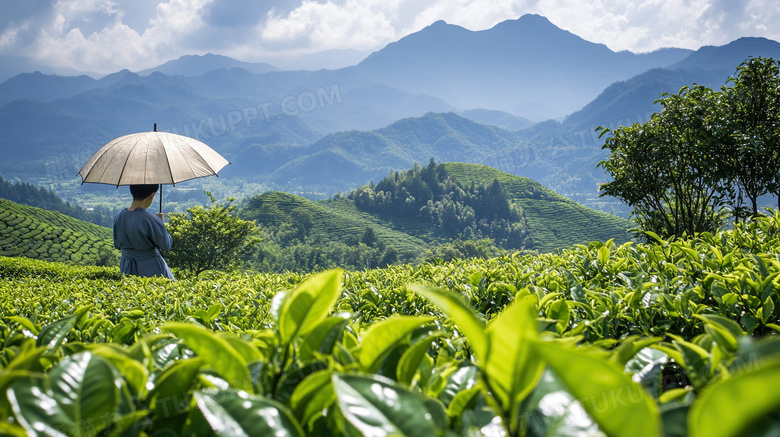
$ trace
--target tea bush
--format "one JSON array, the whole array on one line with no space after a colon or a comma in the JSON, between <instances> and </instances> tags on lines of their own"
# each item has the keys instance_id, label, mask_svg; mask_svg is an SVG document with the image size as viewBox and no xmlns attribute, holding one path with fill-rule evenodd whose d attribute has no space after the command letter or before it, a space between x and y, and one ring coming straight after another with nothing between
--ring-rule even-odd
<instances>
[{"instance_id":1,"label":"tea bush","mask_svg":"<svg viewBox=\"0 0 780 437\"><path fill-rule=\"evenodd\" d=\"M780 393L766 388L780 381L780 344L777 340L780 214L737 225L733 230L686 240L657 240L652 244L596 242L545 255L507 255L486 260L466 260L354 272L332 270L316 274L213 275L172 281L119 276L117 268L82 267L13 258L0 258L0 386L0 429L8 435L265 435L461 435L564 436L602 433L609 436L706 436L773 435Z\"/></svg>"}]
</instances>

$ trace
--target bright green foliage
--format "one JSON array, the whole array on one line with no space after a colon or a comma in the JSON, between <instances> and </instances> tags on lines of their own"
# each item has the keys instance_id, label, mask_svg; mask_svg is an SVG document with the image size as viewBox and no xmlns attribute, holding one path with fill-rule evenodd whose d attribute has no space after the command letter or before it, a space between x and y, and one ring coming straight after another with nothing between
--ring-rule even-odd
<instances>
[{"instance_id":1,"label":"bright green foliage","mask_svg":"<svg viewBox=\"0 0 780 437\"><path fill-rule=\"evenodd\" d=\"M777 425L778 396L762 388L776 385L780 342L776 339L780 277L780 214L740 223L733 230L686 240L661 240L651 245L592 242L553 254L513 256L352 272L334 270L308 276L293 274L233 275L218 273L174 281L120 276L116 268L68 266L18 258L0 258L0 431L7 434L94 435L355 435L460 435L478 433L518 436L622 435L763 435Z\"/></svg>"},{"instance_id":2,"label":"bright green foliage","mask_svg":"<svg viewBox=\"0 0 780 437\"><path fill-rule=\"evenodd\" d=\"M224 391L199 391L194 395L197 411L200 415L194 414L191 431L208 435L212 434L203 430L201 420L205 420L214 435L228 437L247 437L269 435L286 435L303 437L304 433L292 415L284 406L264 397L249 395L244 392Z\"/></svg>"},{"instance_id":3,"label":"bright green foliage","mask_svg":"<svg viewBox=\"0 0 780 437\"><path fill-rule=\"evenodd\" d=\"M773 363L763 368L757 370L753 373L740 374L713 386L704 392L693 406L689 415L688 424L691 437L713 437L743 435L757 435L772 425L771 420L764 419L765 415L775 412L780 408L780 394L769 387L777 387L780 382L780 365ZM739 399L739 404L733 401Z\"/></svg>"},{"instance_id":4,"label":"bright green foliage","mask_svg":"<svg viewBox=\"0 0 780 437\"><path fill-rule=\"evenodd\" d=\"M722 88L722 92L728 107L726 121L730 135L727 142L727 150L729 181L733 189L741 195L733 202L735 208L741 207L743 194L750 203L750 213L754 215L759 214L757 202L758 197L769 192L776 194L780 191L777 176L780 169L780 62L770 58L751 58L739 65L735 76L728 81L734 86Z\"/></svg>"},{"instance_id":5,"label":"bright green foliage","mask_svg":"<svg viewBox=\"0 0 780 437\"><path fill-rule=\"evenodd\" d=\"M445 418L442 406L435 403L426 404L425 398L379 377L365 377L354 375L336 375L332 377L333 387L340 411L349 422L361 435L402 435L412 437L424 437L435 435L437 429L442 430L444 423L437 424L432 418ZM429 406L439 409L430 413Z\"/></svg>"},{"instance_id":6,"label":"bright green foliage","mask_svg":"<svg viewBox=\"0 0 780 437\"><path fill-rule=\"evenodd\" d=\"M603 147L610 150L610 158L599 163L614 179L600 187L601 194L616 197L632 207L634 216L643 230L652 231L664 237L689 235L718 229L720 225L716 213L726 198L721 182L725 175L723 165L727 154L723 147L726 132L715 127L723 123L720 107L719 94L704 86L683 87L677 95L664 95L660 102L664 109L645 123L615 129ZM609 130L604 128L602 135Z\"/></svg>"},{"instance_id":7,"label":"bright green foliage","mask_svg":"<svg viewBox=\"0 0 780 437\"><path fill-rule=\"evenodd\" d=\"M118 265L119 257L118 252L113 247L111 229L78 220L60 213L22 205L0 198L0 256L15 256L86 265Z\"/></svg>"},{"instance_id":8,"label":"bright green foliage","mask_svg":"<svg viewBox=\"0 0 780 437\"><path fill-rule=\"evenodd\" d=\"M236 205L230 205L233 199L228 199L226 205L219 204L213 196L207 192L213 204L210 208L198 206L187 209L189 216L182 214L171 214L167 228L175 243L165 257L171 266L185 269L197 275L207 270L233 270L241 263L241 256L249 252L260 240L255 236L256 228L253 222L238 218L234 212Z\"/></svg>"},{"instance_id":9,"label":"bright green foliage","mask_svg":"<svg viewBox=\"0 0 780 437\"><path fill-rule=\"evenodd\" d=\"M716 91L700 85L684 86L677 95L663 94L659 101L664 109L646 122L612 130L603 147L610 150L610 157L599 163L614 179L600 187L601 193L618 198L633 208L633 214L643 230L656 233L664 237L688 235L717 230L725 217L720 208L729 204L737 221L743 217L745 197L750 203L749 212L754 216L759 214L757 200L762 194L778 192L777 174L780 167L780 128L780 67L775 59L753 58L741 63L734 78L728 79L732 86ZM603 129L601 135L607 133L610 129Z\"/></svg>"},{"instance_id":10,"label":"bright green foliage","mask_svg":"<svg viewBox=\"0 0 780 437\"><path fill-rule=\"evenodd\" d=\"M619 368L604 360L602 356L585 351L573 349L550 342L535 342L533 348L559 377L575 398L581 402L583 407L607 435L618 436L630 428L632 436L645 436L652 437L660 435L660 415L656 404L642 386L634 381Z\"/></svg>"}]
</instances>

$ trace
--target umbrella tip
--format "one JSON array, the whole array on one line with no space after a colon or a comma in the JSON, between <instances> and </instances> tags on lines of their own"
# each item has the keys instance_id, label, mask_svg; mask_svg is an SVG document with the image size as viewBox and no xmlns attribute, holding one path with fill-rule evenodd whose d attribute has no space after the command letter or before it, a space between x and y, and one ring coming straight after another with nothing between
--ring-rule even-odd
<instances>
[{"instance_id":1,"label":"umbrella tip","mask_svg":"<svg viewBox=\"0 0 780 437\"><path fill-rule=\"evenodd\" d=\"M154 132L158 131L157 130L157 123L154 123Z\"/></svg>"}]
</instances>

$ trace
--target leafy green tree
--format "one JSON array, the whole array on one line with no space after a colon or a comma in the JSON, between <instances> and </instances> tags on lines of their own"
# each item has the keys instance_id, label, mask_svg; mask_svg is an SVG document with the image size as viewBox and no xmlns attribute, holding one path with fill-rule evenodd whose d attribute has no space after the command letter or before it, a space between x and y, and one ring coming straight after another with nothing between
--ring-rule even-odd
<instances>
[{"instance_id":1,"label":"leafy green tree","mask_svg":"<svg viewBox=\"0 0 780 437\"><path fill-rule=\"evenodd\" d=\"M378 243L378 239L375 232L373 228L367 226L361 238L362 243L369 247L376 247Z\"/></svg>"},{"instance_id":2,"label":"leafy green tree","mask_svg":"<svg viewBox=\"0 0 780 437\"><path fill-rule=\"evenodd\" d=\"M257 228L254 222L240 219L234 212L236 205L230 205L236 199L228 198L225 205L218 203L210 192L206 192L212 203L211 207L196 206L188 209L186 214L171 214L167 228L173 239L173 246L165 258L171 266L187 270L197 275L206 270L233 270L241 264L241 257L252 249L261 240L256 237Z\"/></svg>"},{"instance_id":3,"label":"leafy green tree","mask_svg":"<svg viewBox=\"0 0 780 437\"><path fill-rule=\"evenodd\" d=\"M735 204L742 204L742 195L748 198L753 216L758 214L758 197L769 192L778 195L780 191L778 175L780 168L780 64L772 58L752 58L739 65L736 75L728 81L734 86L723 88L727 113L725 126L730 134L726 142L729 151L724 158L729 164L730 175L729 180L733 190L738 193L735 199ZM780 207L780 195L777 206Z\"/></svg>"},{"instance_id":4,"label":"leafy green tree","mask_svg":"<svg viewBox=\"0 0 780 437\"><path fill-rule=\"evenodd\" d=\"M715 230L723 221L722 206L729 204L737 221L742 215L746 199L752 216L758 215L758 198L768 192L777 195L780 206L780 64L772 58L752 58L740 64L734 77L728 80L733 86L724 86L719 93L702 86L685 87L676 95L663 95L661 112L654 115L648 122L614 130L603 146L612 152L608 159L599 163L615 180L601 186L601 194L613 196L624 201L634 208L634 216L644 230L652 230L664 236L677 236Z\"/></svg>"},{"instance_id":5,"label":"leafy green tree","mask_svg":"<svg viewBox=\"0 0 780 437\"><path fill-rule=\"evenodd\" d=\"M614 130L603 146L611 152L608 159L599 163L614 179L600 186L601 194L616 197L632 206L634 216L643 230L653 231L665 237L691 235L701 232L717 230L717 222L712 218L720 209L728 192L723 183L727 170L724 160L724 130L717 128L723 125L720 94L704 86L696 85L692 87L683 87L677 95L664 94L660 102L664 109L642 125L636 124ZM601 135L607 133L610 129L603 129Z\"/></svg>"}]
</instances>

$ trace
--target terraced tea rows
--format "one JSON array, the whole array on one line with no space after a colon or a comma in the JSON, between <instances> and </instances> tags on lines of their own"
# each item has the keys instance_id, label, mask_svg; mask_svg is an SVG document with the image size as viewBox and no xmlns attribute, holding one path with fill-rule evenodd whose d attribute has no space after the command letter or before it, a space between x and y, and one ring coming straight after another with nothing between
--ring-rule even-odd
<instances>
[{"instance_id":1,"label":"terraced tea rows","mask_svg":"<svg viewBox=\"0 0 780 437\"><path fill-rule=\"evenodd\" d=\"M627 220L585 207L550 190L535 181L500 171L489 167L472 164L458 163L445 163L448 172L460 182L467 185L474 181L479 184L487 184L497 179L515 202L523 208L528 228L536 250L544 253L576 244L586 244L591 241L606 241L613 238L618 244L630 241L632 237L626 230L637 225Z\"/></svg>"},{"instance_id":2,"label":"terraced tea rows","mask_svg":"<svg viewBox=\"0 0 780 437\"><path fill-rule=\"evenodd\" d=\"M103 227L69 217L59 213L22 205L6 200L0 199L0 256L20 256L51 261L94 264L102 259L109 264L117 259L118 253L113 247L111 230Z\"/></svg>"},{"instance_id":3,"label":"terraced tea rows","mask_svg":"<svg viewBox=\"0 0 780 437\"><path fill-rule=\"evenodd\" d=\"M344 199L321 202L313 202L295 195L279 192L269 192L255 197L248 201L245 209L241 214L244 219L255 220L268 223L278 223L290 219L294 210L305 211L309 214L311 219L312 233L327 241L344 241L350 238L360 238L368 226L373 229L379 241L385 243L392 243L398 249L413 252L422 252L428 245L421 239L407 233L401 224L402 230L396 230L385 222L369 214L360 212L350 201Z\"/></svg>"}]
</instances>

